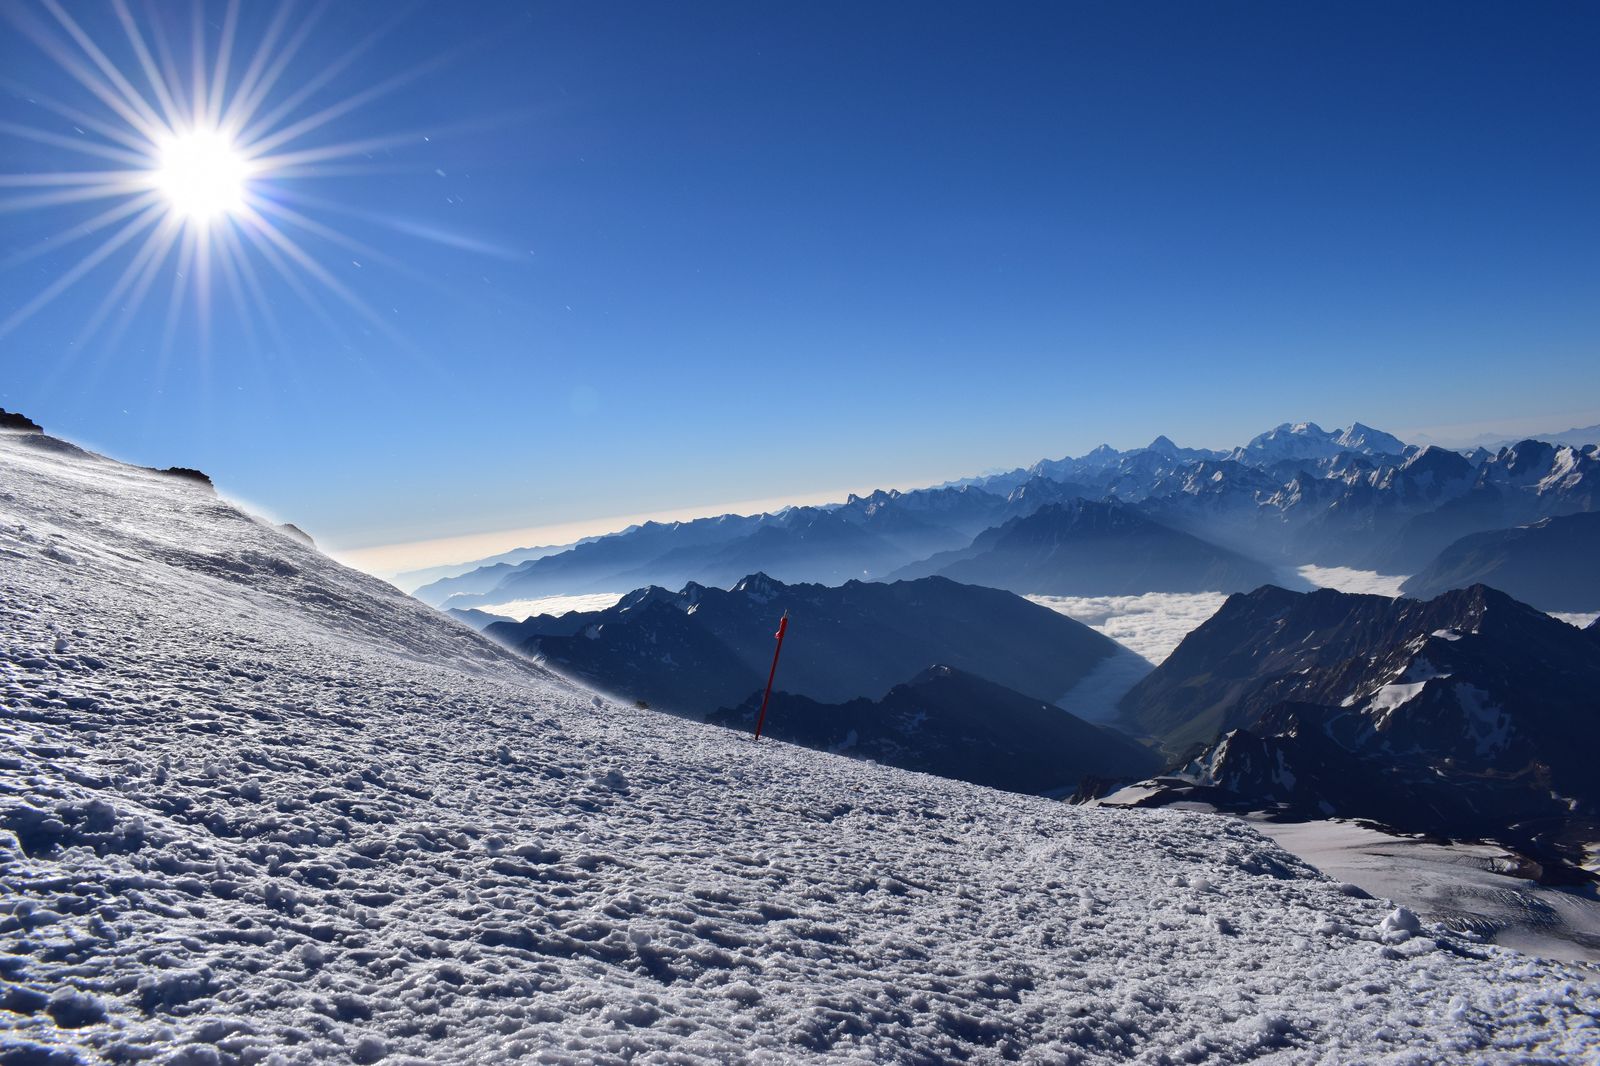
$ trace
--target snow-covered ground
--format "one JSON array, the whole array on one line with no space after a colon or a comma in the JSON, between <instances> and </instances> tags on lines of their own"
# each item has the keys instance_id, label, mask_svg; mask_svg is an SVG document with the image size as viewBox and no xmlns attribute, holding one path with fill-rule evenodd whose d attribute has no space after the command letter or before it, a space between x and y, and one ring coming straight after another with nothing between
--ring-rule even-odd
<instances>
[{"instance_id":1,"label":"snow-covered ground","mask_svg":"<svg viewBox=\"0 0 1600 1066\"><path fill-rule=\"evenodd\" d=\"M615 605L625 593L594 593L579 595L567 595L515 600L496 604L483 605L477 609L487 613L501 615L517 621L536 615L560 615L571 611L588 612L605 610Z\"/></svg>"},{"instance_id":2,"label":"snow-covered ground","mask_svg":"<svg viewBox=\"0 0 1600 1066\"><path fill-rule=\"evenodd\" d=\"M1183 813L1084 809L865 764L594 700L382 583L345 569L191 484L0 434L0 1042L8 1062L784 1062L798 1060L898 1062L1588 1061L1600 1052L1600 972L1492 948L1352 895L1235 820Z\"/></svg>"},{"instance_id":3,"label":"snow-covered ground","mask_svg":"<svg viewBox=\"0 0 1600 1066\"><path fill-rule=\"evenodd\" d=\"M1211 617L1227 597L1221 592L1198 593L1155 593L1133 596L1066 597L1033 595L1026 598L1080 621L1118 642L1123 650L1107 658L1060 699L1057 705L1088 721L1107 722L1115 717L1117 703L1131 688L1171 653L1189 632Z\"/></svg>"},{"instance_id":4,"label":"snow-covered ground","mask_svg":"<svg viewBox=\"0 0 1600 1066\"><path fill-rule=\"evenodd\" d=\"M1528 879L1513 856L1494 845L1431 841L1423 838L1390 834L1347 821L1281 823L1251 819L1256 829L1328 874L1353 883L1374 894L1406 902L1414 911L1459 928L1471 928L1501 944L1554 958L1600 962L1600 897L1593 886L1564 888L1542 886Z\"/></svg>"}]
</instances>

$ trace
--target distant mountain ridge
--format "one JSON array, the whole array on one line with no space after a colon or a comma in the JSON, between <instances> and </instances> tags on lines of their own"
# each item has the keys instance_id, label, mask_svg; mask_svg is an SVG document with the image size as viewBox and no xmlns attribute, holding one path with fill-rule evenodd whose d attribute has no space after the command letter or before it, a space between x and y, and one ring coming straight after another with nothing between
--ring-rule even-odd
<instances>
[{"instance_id":1,"label":"distant mountain ridge","mask_svg":"<svg viewBox=\"0 0 1600 1066\"><path fill-rule=\"evenodd\" d=\"M763 736L1015 792L1036 793L1071 791L1086 779L1133 778L1159 769L1159 760L1152 752L1117 732L1088 723L1047 702L1029 697L969 673L944 666L933 666L875 700L859 699L843 703L825 703L783 691L773 693ZM743 730L752 729L760 704L759 690L737 707L720 709L708 718L712 723Z\"/></svg>"},{"instance_id":2,"label":"distant mountain ridge","mask_svg":"<svg viewBox=\"0 0 1600 1066\"><path fill-rule=\"evenodd\" d=\"M1485 432L1466 439L1456 438L1453 446L1465 451L1481 449L1491 452L1514 445L1523 440L1533 439L1559 445L1563 444L1580 447L1591 444L1600 444L1600 424L1583 427L1576 427L1556 432L1543 431L1523 434L1519 436ZM1426 435L1421 435L1425 439L1434 440Z\"/></svg>"},{"instance_id":3,"label":"distant mountain ridge","mask_svg":"<svg viewBox=\"0 0 1600 1066\"><path fill-rule=\"evenodd\" d=\"M403 590L413 592L430 585L440 589L448 589L450 594L485 590L492 587L500 574L523 562L564 551L595 537L569 544L518 548L467 563L449 564L398 572L392 582ZM477 579L451 585L447 583L450 579L472 574L479 575Z\"/></svg>"},{"instance_id":4,"label":"distant mountain ridge","mask_svg":"<svg viewBox=\"0 0 1600 1066\"><path fill-rule=\"evenodd\" d=\"M726 589L688 584L676 593L660 587L638 588L611 609L492 623L484 631L494 639L542 659L561 672L613 694L679 712L702 715L738 703L765 682L773 651L773 632L785 611L792 619L782 658L782 684L787 691L829 703L879 696L935 663L946 663L1047 703L1058 699L1117 648L1110 639L1071 619L1002 590L964 585L942 578L880 583L852 581L838 587L784 583L757 572Z\"/></svg>"},{"instance_id":5,"label":"distant mountain ridge","mask_svg":"<svg viewBox=\"0 0 1600 1066\"><path fill-rule=\"evenodd\" d=\"M1404 595L1426 598L1457 588L1486 583L1544 611L1600 611L1600 511L1545 518L1526 526L1469 535L1446 547L1429 565L1401 586Z\"/></svg>"},{"instance_id":6,"label":"distant mountain ridge","mask_svg":"<svg viewBox=\"0 0 1600 1066\"><path fill-rule=\"evenodd\" d=\"M646 585L726 585L758 569L784 581L838 583L936 571L930 560L941 553L974 552L978 538L1047 506L1080 499L1128 505L1155 522L1265 567L1315 563L1412 575L1460 537L1593 510L1600 500L1600 446L1575 447L1528 440L1492 453L1416 446L1359 422L1334 431L1303 421L1282 424L1227 452L1180 447L1164 435L1142 448L1122 451L1103 445L1085 454L911 492L880 491L823 507L799 507L753 516L725 515L685 522L647 523L540 558L486 568L421 587L415 595L438 606L468 608L557 595L617 592ZM1143 567L1151 575L1163 573L1172 562L1153 541ZM1133 583L1127 591L1156 591Z\"/></svg>"},{"instance_id":7,"label":"distant mountain ridge","mask_svg":"<svg viewBox=\"0 0 1600 1066\"><path fill-rule=\"evenodd\" d=\"M1155 523L1134 507L1117 502L1078 499L1068 503L1052 503L980 534L968 548L940 554L900 571L897 576L911 577L935 574L968 583L1008 589L1017 593L1070 596L1123 595L1150 592L1243 591L1271 581L1270 568L1193 536Z\"/></svg>"}]
</instances>

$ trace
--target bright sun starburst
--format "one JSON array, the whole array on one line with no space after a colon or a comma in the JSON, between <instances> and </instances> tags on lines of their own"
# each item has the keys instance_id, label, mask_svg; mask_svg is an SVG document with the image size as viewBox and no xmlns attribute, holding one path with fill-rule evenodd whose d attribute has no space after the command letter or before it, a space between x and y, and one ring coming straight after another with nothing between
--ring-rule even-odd
<instances>
[{"instance_id":1,"label":"bright sun starburst","mask_svg":"<svg viewBox=\"0 0 1600 1066\"><path fill-rule=\"evenodd\" d=\"M324 319L329 298L347 305L392 339L399 334L306 249L306 242L335 246L366 261L399 265L315 215L340 212L417 236L418 226L380 218L295 190L294 181L373 172L367 157L424 140L418 132L331 142L323 137L336 121L454 57L449 52L319 104L321 97L396 21L377 26L341 55L295 68L329 4L306 11L285 0L274 9L250 7L258 22L241 30L241 0L228 0L218 33L197 1L188 20L188 56L172 46L170 7L150 6L145 20L136 19L126 0L110 0L121 33L118 40L97 41L59 0L38 0L39 6L0 3L0 13L96 100L90 111L30 91L28 101L51 116L43 127L0 120L0 132L93 160L97 167L0 176L0 212L89 208L93 215L73 218L61 231L0 261L7 268L78 242L99 241L22 305L0 310L2 338L91 273L117 271L98 307L81 326L76 342L80 346L110 320L115 335L138 310L167 291L166 342L184 305L198 316L202 346L208 343L214 288L224 288L237 315L273 326L274 302L265 291L262 275L273 277ZM254 52L234 54L241 38L254 38ZM433 230L425 239L451 240Z\"/></svg>"},{"instance_id":2,"label":"bright sun starburst","mask_svg":"<svg viewBox=\"0 0 1600 1066\"><path fill-rule=\"evenodd\" d=\"M247 180L251 169L248 161L226 133L218 129L197 129L165 138L159 146L159 166L152 174L152 182L165 199L169 209L185 219L204 225L219 216L235 214L247 205Z\"/></svg>"}]
</instances>

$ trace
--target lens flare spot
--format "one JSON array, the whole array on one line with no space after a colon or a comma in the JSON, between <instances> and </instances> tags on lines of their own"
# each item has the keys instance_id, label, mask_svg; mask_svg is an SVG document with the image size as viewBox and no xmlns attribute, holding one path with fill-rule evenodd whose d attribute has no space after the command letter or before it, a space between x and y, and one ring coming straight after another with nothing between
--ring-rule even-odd
<instances>
[{"instance_id":1,"label":"lens flare spot","mask_svg":"<svg viewBox=\"0 0 1600 1066\"><path fill-rule=\"evenodd\" d=\"M225 133L215 130L194 130L171 138L160 146L159 165L154 175L155 185L166 198L172 211L183 218L202 223L239 210L244 204L249 171L249 164Z\"/></svg>"}]
</instances>

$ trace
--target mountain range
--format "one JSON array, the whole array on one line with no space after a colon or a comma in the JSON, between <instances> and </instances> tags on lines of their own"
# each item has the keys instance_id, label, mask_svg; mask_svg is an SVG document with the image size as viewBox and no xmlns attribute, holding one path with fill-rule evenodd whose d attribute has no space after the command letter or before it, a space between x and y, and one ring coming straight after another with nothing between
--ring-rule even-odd
<instances>
[{"instance_id":1,"label":"mountain range","mask_svg":"<svg viewBox=\"0 0 1600 1066\"><path fill-rule=\"evenodd\" d=\"M654 586L633 591L610 609L493 623L486 634L604 692L664 709L702 716L723 707L735 706L765 684L774 654L773 635L783 614L791 619L782 659L784 689L826 703L878 697L935 664L947 664L1043 702L1055 701L1117 649L1113 641L1078 622L1005 591L962 584L939 577L889 583L851 581L837 587L783 583L758 572L725 589L689 583L677 592Z\"/></svg>"},{"instance_id":2,"label":"mountain range","mask_svg":"<svg viewBox=\"0 0 1600 1066\"><path fill-rule=\"evenodd\" d=\"M1575 869L1600 829L1600 777L1594 773L1593 753L1600 748L1600 645L1593 625L1587 633L1488 587L1477 585L1423 600L1347 594L1331 590L1297 593L1270 586L1232 597L1120 702L1124 722L1188 763L1182 779L1250 806L1273 806L1313 817L1367 817L1405 830L1505 840L1532 854L1568 860Z\"/></svg>"},{"instance_id":3,"label":"mountain range","mask_svg":"<svg viewBox=\"0 0 1600 1066\"><path fill-rule=\"evenodd\" d=\"M1137 777L1161 768L1156 754L1120 733L1087 723L1058 707L949 666L933 666L875 700L861 698L842 703L827 703L783 691L773 693L762 735L806 746L1014 792L1034 793L1071 792L1084 781ZM761 704L759 691L737 707L719 709L706 720L744 731L752 730Z\"/></svg>"},{"instance_id":4,"label":"mountain range","mask_svg":"<svg viewBox=\"0 0 1600 1066\"><path fill-rule=\"evenodd\" d=\"M1078 596L1143 594L1149 592L1244 591L1268 582L1274 574L1267 566L1149 519L1138 508L1115 501L1092 501L1079 498L1068 503L1052 503L981 533L967 548L940 553L897 572L894 577L916 577L931 573L967 583L1003 588L1023 594Z\"/></svg>"},{"instance_id":5,"label":"mountain range","mask_svg":"<svg viewBox=\"0 0 1600 1066\"><path fill-rule=\"evenodd\" d=\"M645 586L727 585L757 570L784 581L831 583L941 573L1027 592L1095 588L1137 593L1174 589L1245 590L1274 569L1311 563L1404 575L1418 573L1462 537L1595 510L1600 481L1600 447L1525 441L1491 452L1413 446L1361 423L1333 431L1307 422L1281 424L1228 451L1184 448L1161 436L1145 447L1122 451L1103 445L1084 454L923 490L877 492L825 507L798 507L752 516L724 515L687 522L647 523L536 559L498 563L423 586L416 595L435 605L466 609L547 596L622 591ZM1139 535L1098 540L1101 555L1090 565L1093 526L1115 521ZM1028 523L1037 512L1060 504L1068 510Z\"/></svg>"}]
</instances>

